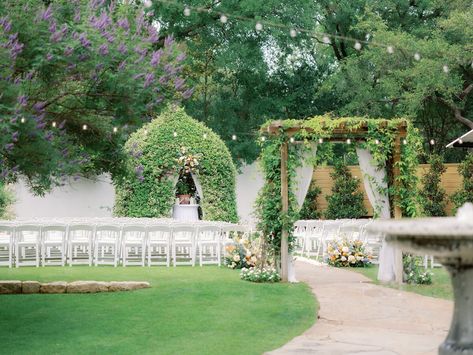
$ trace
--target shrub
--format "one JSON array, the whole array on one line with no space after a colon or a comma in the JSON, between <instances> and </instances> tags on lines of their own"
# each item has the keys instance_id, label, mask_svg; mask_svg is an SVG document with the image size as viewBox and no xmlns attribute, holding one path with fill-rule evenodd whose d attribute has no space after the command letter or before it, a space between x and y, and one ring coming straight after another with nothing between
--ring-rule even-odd
<instances>
[{"instance_id":1,"label":"shrub","mask_svg":"<svg viewBox=\"0 0 473 355\"><path fill-rule=\"evenodd\" d=\"M260 283L265 282L280 282L281 278L278 272L273 268L261 268L263 269L255 267L251 268L243 268L241 271L240 276L242 280Z\"/></svg>"},{"instance_id":2,"label":"shrub","mask_svg":"<svg viewBox=\"0 0 473 355\"><path fill-rule=\"evenodd\" d=\"M463 162L459 166L458 170L460 174L463 178L462 188L453 194L452 198L451 198L456 210L461 207L464 203L469 202L473 202L473 153L469 153Z\"/></svg>"},{"instance_id":3,"label":"shrub","mask_svg":"<svg viewBox=\"0 0 473 355\"><path fill-rule=\"evenodd\" d=\"M446 199L445 201L446 194L445 190L441 186L441 176L446 170L446 169L443 163L443 157L433 154L429 160L430 167L427 173L422 178L422 183L423 187L420 191L420 195L421 205L423 212L426 216L430 216L437 217L446 215L445 209L446 205Z\"/></svg>"},{"instance_id":4,"label":"shrub","mask_svg":"<svg viewBox=\"0 0 473 355\"><path fill-rule=\"evenodd\" d=\"M119 176L114 176L114 183L116 187L116 201L114 211L117 216L144 217L169 217L175 198L175 188L176 180L182 169L182 163L178 160L184 147L187 154L198 157L198 168L195 173L201 182L203 194L200 198L203 215L203 219L235 222L237 219L235 189L235 180L236 170L229 152L222 140L212 131L203 124L189 117L182 108L176 108L168 107L162 114L133 134L127 142L125 148L130 153L125 163L124 173Z\"/></svg>"},{"instance_id":5,"label":"shrub","mask_svg":"<svg viewBox=\"0 0 473 355\"><path fill-rule=\"evenodd\" d=\"M403 278L404 282L411 284L432 284L432 273L428 272L429 271L424 270L421 264L421 258L414 256L410 254L403 254L403 271L404 273Z\"/></svg>"},{"instance_id":6,"label":"shrub","mask_svg":"<svg viewBox=\"0 0 473 355\"><path fill-rule=\"evenodd\" d=\"M330 242L327 247L328 257L328 264L332 266L341 267L363 267L369 265L371 262L372 256L370 251L366 249L362 241L358 240L352 241L345 239Z\"/></svg>"},{"instance_id":7,"label":"shrub","mask_svg":"<svg viewBox=\"0 0 473 355\"><path fill-rule=\"evenodd\" d=\"M8 210L8 209L12 203L13 203L14 199L12 194L5 185L0 184L0 219L8 219L10 218L10 214Z\"/></svg>"},{"instance_id":8,"label":"shrub","mask_svg":"<svg viewBox=\"0 0 473 355\"><path fill-rule=\"evenodd\" d=\"M364 200L363 193L359 191L360 184L359 180L353 177L348 168L344 162L339 162L335 164L333 172L330 175L334 181L331 195L327 196L328 206L324 216L328 219L359 218L366 215L367 211L363 204Z\"/></svg>"},{"instance_id":9,"label":"shrub","mask_svg":"<svg viewBox=\"0 0 473 355\"><path fill-rule=\"evenodd\" d=\"M305 220L320 219L321 217L321 213L322 212L318 211L317 200L318 197L321 193L321 189L313 183L310 184L309 190L306 196L303 204L299 213L299 219Z\"/></svg>"}]
</instances>

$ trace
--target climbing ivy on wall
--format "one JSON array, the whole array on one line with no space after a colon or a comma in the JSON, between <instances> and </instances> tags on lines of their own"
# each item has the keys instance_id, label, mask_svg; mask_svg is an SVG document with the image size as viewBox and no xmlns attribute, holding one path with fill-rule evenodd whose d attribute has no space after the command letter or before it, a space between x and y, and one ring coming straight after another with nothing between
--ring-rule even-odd
<instances>
[{"instance_id":1,"label":"climbing ivy on wall","mask_svg":"<svg viewBox=\"0 0 473 355\"><path fill-rule=\"evenodd\" d=\"M187 153L199 157L199 164L196 173L202 186L201 206L204 220L217 220L237 222L235 187L236 170L228 149L218 135L204 125L188 116L182 108L168 107L155 119L133 134L125 145L130 157L124 163L126 167L122 175L114 177L114 183L116 187L116 200L114 212L117 216L144 217L169 217L175 200L175 183L181 167L177 161L182 152L183 147Z\"/></svg>"},{"instance_id":2,"label":"climbing ivy on wall","mask_svg":"<svg viewBox=\"0 0 473 355\"><path fill-rule=\"evenodd\" d=\"M340 136L363 148L369 149L377 166L384 168L386 164L392 157L396 143L401 144L401 160L396 167L400 170L397 186L391 180L387 192L391 197L395 195L399 197L397 201L404 215L410 217L418 215L417 178L415 171L418 164L418 152L422 152L420 135L408 120L402 118L389 120L355 117L335 118L329 115L315 117L305 120L289 120L281 121L281 128L278 135L270 135L262 143L261 163L266 179L266 184L261 191L257 203L257 216L259 220L259 226L263 233L268 236L274 249L279 252L280 246L280 239L283 228L289 232L290 249L292 240L291 230L293 223L297 217L296 201L292 191L296 168L300 163L300 156L307 147L309 142L319 142L317 162L326 160L323 153L332 154L332 150L322 148L324 139ZM308 144L289 144L288 170L289 178L289 212L287 216L281 216L280 163L280 147L283 142L289 142L289 137L284 133L286 128L297 127L302 128L292 137L298 141L302 141ZM407 136L404 142L396 142L397 129L401 125L407 125ZM366 135L361 136L356 131L364 126L368 127ZM261 132L265 132L271 121L262 126ZM338 127L344 127L344 135L339 134Z\"/></svg>"}]
</instances>

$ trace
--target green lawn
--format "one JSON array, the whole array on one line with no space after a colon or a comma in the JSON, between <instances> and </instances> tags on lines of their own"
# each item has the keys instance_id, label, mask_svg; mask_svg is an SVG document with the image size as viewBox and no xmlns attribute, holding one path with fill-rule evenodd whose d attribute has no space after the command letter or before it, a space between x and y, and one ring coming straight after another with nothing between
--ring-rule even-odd
<instances>
[{"instance_id":1,"label":"green lawn","mask_svg":"<svg viewBox=\"0 0 473 355\"><path fill-rule=\"evenodd\" d=\"M433 269L429 269L433 274L433 281L432 285L412 285L406 284L400 285L395 283L385 284L386 286L402 290L416 293L427 296L446 299L453 300L453 291L448 273L444 268L435 268ZM377 278L378 266L370 266L372 267L360 268L351 268L350 270L362 273L367 277L379 284Z\"/></svg>"},{"instance_id":2,"label":"green lawn","mask_svg":"<svg viewBox=\"0 0 473 355\"><path fill-rule=\"evenodd\" d=\"M40 354L78 354L102 353L124 354L143 353L166 354L260 354L283 345L292 338L300 334L315 322L316 302L308 286L304 284L256 284L240 280L238 271L214 267L143 268L139 267L48 267L40 268L0 269L0 279L9 279L51 281L95 280L112 281L130 280L150 281L152 288L128 292L91 294L21 295L0 295L0 348L2 353L9 354L31 353Z\"/></svg>"}]
</instances>

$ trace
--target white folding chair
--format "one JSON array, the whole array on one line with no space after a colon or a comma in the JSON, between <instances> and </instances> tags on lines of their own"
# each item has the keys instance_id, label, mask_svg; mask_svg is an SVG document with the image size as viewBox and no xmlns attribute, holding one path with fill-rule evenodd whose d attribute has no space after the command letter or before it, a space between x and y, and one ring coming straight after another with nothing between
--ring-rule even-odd
<instances>
[{"instance_id":1,"label":"white folding chair","mask_svg":"<svg viewBox=\"0 0 473 355\"><path fill-rule=\"evenodd\" d=\"M134 265L145 266L146 246L146 241L147 233L146 226L142 225L127 225L122 228L122 265L125 267L129 265Z\"/></svg>"},{"instance_id":2,"label":"white folding chair","mask_svg":"<svg viewBox=\"0 0 473 355\"><path fill-rule=\"evenodd\" d=\"M0 266L8 266L10 269L13 265L13 257L14 241L15 229L13 225L0 225Z\"/></svg>"},{"instance_id":3,"label":"white folding chair","mask_svg":"<svg viewBox=\"0 0 473 355\"><path fill-rule=\"evenodd\" d=\"M197 228L197 248L199 251L199 263L201 267L204 264L216 264L221 266L221 228L216 226L205 226Z\"/></svg>"},{"instance_id":4,"label":"white folding chair","mask_svg":"<svg viewBox=\"0 0 473 355\"><path fill-rule=\"evenodd\" d=\"M235 244L235 237L243 238L248 237L250 232L250 228L246 226L242 225L226 225L221 228L222 232L220 241L221 245L221 256L226 257L226 249L228 245Z\"/></svg>"},{"instance_id":5,"label":"white folding chair","mask_svg":"<svg viewBox=\"0 0 473 355\"><path fill-rule=\"evenodd\" d=\"M334 241L339 238L340 238L340 228L343 222L338 220L330 220L324 222L322 236L321 240L322 244L322 260L326 260L327 256L327 248L329 243Z\"/></svg>"},{"instance_id":6,"label":"white folding chair","mask_svg":"<svg viewBox=\"0 0 473 355\"><path fill-rule=\"evenodd\" d=\"M93 253L93 244L94 226L86 224L73 224L68 227L67 233L68 253L68 262L69 266L75 265L86 264L92 267Z\"/></svg>"},{"instance_id":7,"label":"white folding chair","mask_svg":"<svg viewBox=\"0 0 473 355\"><path fill-rule=\"evenodd\" d=\"M172 227L172 252L173 266L180 265L190 265L195 266L195 241L196 227L187 225L177 225Z\"/></svg>"},{"instance_id":8,"label":"white folding chair","mask_svg":"<svg viewBox=\"0 0 473 355\"><path fill-rule=\"evenodd\" d=\"M307 222L304 240L304 244L303 255L306 255L308 257L315 256L316 260L321 256L322 248L322 242L324 226L324 220L311 220Z\"/></svg>"},{"instance_id":9,"label":"white folding chair","mask_svg":"<svg viewBox=\"0 0 473 355\"><path fill-rule=\"evenodd\" d=\"M40 262L41 234L41 230L40 226L36 225L18 225L15 230L15 247L16 267L25 266L34 266L39 267Z\"/></svg>"},{"instance_id":10,"label":"white folding chair","mask_svg":"<svg viewBox=\"0 0 473 355\"><path fill-rule=\"evenodd\" d=\"M168 267L170 266L171 252L171 247L172 231L170 227L166 225L153 225L148 227L147 250L148 266L155 265L165 265Z\"/></svg>"},{"instance_id":11,"label":"white folding chair","mask_svg":"<svg viewBox=\"0 0 473 355\"><path fill-rule=\"evenodd\" d=\"M302 255L305 249L306 236L306 232L308 224L308 222L304 220L299 220L294 223L294 226L293 235L295 239L295 246L294 253L297 253Z\"/></svg>"},{"instance_id":12,"label":"white folding chair","mask_svg":"<svg viewBox=\"0 0 473 355\"><path fill-rule=\"evenodd\" d=\"M113 265L115 268L118 264L119 256L119 251L121 232L121 228L116 225L111 225L103 224L95 227L94 240L94 266L103 265Z\"/></svg>"},{"instance_id":13,"label":"white folding chair","mask_svg":"<svg viewBox=\"0 0 473 355\"><path fill-rule=\"evenodd\" d=\"M41 248L42 266L51 265L57 265L64 266L66 261L66 244L67 226L63 224L49 224L41 227Z\"/></svg>"}]
</instances>

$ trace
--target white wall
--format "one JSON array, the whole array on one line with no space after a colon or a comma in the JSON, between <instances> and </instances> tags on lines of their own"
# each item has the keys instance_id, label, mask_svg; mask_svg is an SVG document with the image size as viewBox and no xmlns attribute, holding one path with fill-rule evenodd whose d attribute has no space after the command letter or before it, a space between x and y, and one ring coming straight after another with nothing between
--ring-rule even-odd
<instances>
[{"instance_id":1,"label":"white wall","mask_svg":"<svg viewBox=\"0 0 473 355\"><path fill-rule=\"evenodd\" d=\"M114 188L108 175L102 175L95 180L81 179L63 187L57 187L43 197L33 196L23 181L14 186L16 201L13 207L13 212L17 218L48 217L102 217L111 216L114 203ZM242 167L241 172L236 179L237 210L242 223L254 223L253 206L258 192L263 185L264 181L256 163Z\"/></svg>"}]
</instances>

